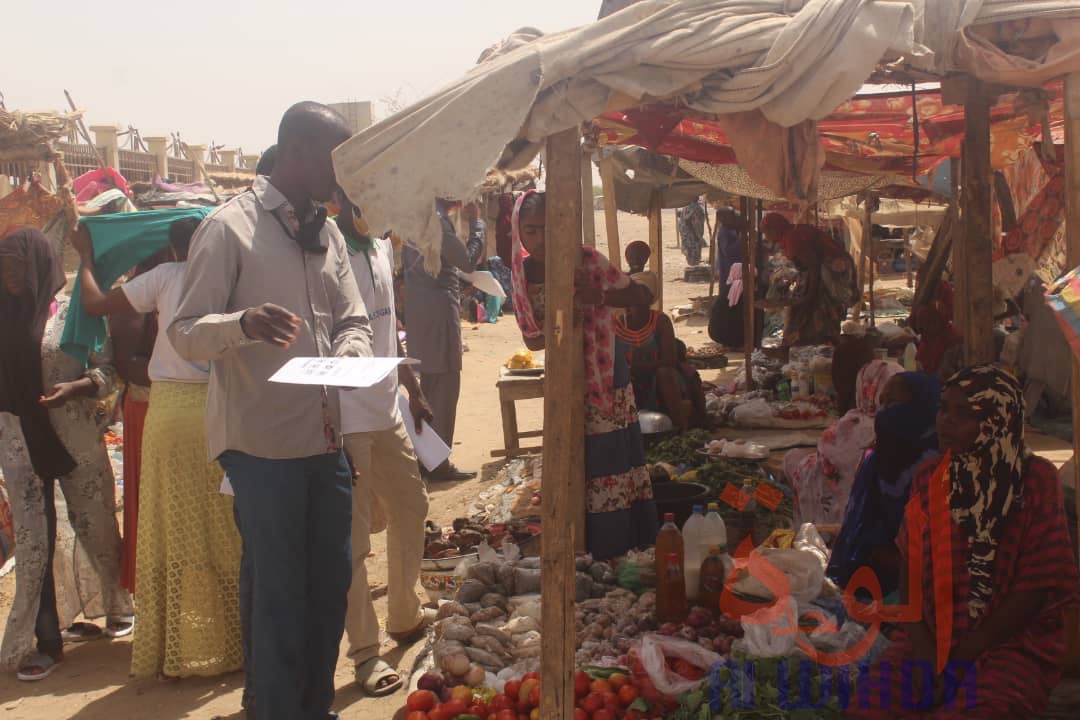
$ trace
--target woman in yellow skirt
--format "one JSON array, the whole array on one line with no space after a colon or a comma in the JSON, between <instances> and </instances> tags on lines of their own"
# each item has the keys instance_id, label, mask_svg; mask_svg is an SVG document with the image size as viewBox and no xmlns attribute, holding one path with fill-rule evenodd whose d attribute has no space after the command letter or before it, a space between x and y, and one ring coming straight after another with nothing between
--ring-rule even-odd
<instances>
[{"instance_id":1,"label":"woman in yellow skirt","mask_svg":"<svg viewBox=\"0 0 1080 720\"><path fill-rule=\"evenodd\" d=\"M93 276L92 251L88 236L81 236L74 242L82 257L82 302L88 314L101 316L121 312L157 312L159 329L149 367L151 383L150 404L144 424L137 538L136 595L137 626L133 644L132 673L137 676L157 675L161 679L222 674L240 669L242 662L239 599L240 539L233 520L231 498L220 493L223 473L218 463L209 461L205 431L205 411L209 368L186 362L176 354L165 334L179 303L186 267L187 246L199 220L177 220L168 227L170 248L178 262L166 262L107 293L101 293Z\"/></svg>"}]
</instances>

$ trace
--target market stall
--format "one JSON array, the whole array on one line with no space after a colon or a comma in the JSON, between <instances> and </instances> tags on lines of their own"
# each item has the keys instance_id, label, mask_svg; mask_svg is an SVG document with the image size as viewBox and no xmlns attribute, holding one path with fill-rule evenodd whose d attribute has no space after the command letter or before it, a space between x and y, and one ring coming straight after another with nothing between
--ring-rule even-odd
<instances>
[{"instance_id":1,"label":"market stall","mask_svg":"<svg viewBox=\"0 0 1080 720\"><path fill-rule=\"evenodd\" d=\"M496 627L481 631L465 603L442 621L461 628L461 638L445 654L444 674L476 680L499 667L499 652L536 647L513 636L540 632L540 675L521 680L514 710L537 708L537 718L575 718L581 676L575 675L579 623L603 628L603 607L575 606L580 590L574 549L581 544L584 487L581 329L573 323L573 278L582 237L581 121L667 99L729 122L735 153L754 180L790 201L812 202L822 167L815 121L851 97L873 73L919 72L939 79L949 73L972 73L964 122L962 204L965 229L956 247L967 352L972 361L986 358L989 323L978 311L989 309L992 249L986 241L990 229L991 107L982 81L1037 86L1080 67L1075 51L1032 59L993 32L1001 21L1053 16L1056 27L1080 14L1065 3L996 3L974 8L962 19L946 4L840 2L779 11L776 3L673 3L645 0L583 29L540 38L493 56L459 82L354 138L334 152L338 177L346 191L383 215L372 221L397 227L435 263L438 247L433 216L424 210L432 197L467 197L491 164L512 168L544 147L547 168L546 347L545 383L567 391L545 395L542 525L540 631L530 629L533 615L495 597L477 599ZM799 598L787 604L772 592L772 604L789 624L780 627L750 616L770 604L744 605L736 615L754 657L788 656L795 645L813 647L813 630L803 633L802 602L812 605L822 595L813 570L820 534L799 529L784 577L801 579ZM703 679L691 677L719 660L714 635L708 656L699 636L680 638L697 650L647 634L640 646L641 669L660 695L642 711L654 716L695 717L703 699L692 695ZM667 561L672 534L663 530L655 552L657 621L668 592L684 579L683 568ZM732 505L772 502L783 489L749 482L729 492ZM621 613L648 612L647 594L624 596L603 597ZM835 614L811 610L848 649L860 638L846 635ZM1065 91L1069 136L1075 141L1075 85L1071 77ZM730 668L710 681L723 703L731 701ZM447 148L445 139L464 127L485 127ZM707 627L735 631L714 615L696 618ZM629 676L640 677L631 647L624 656ZM1060 39L1043 23L1030 29L1055 43ZM589 688L606 705L605 685ZM729 42L734 36L755 38L752 44ZM787 634L795 639L771 645L770 639ZM476 636L491 637L498 643L475 644ZM739 569L753 579L752 560ZM1080 253L1080 241L1071 238L1070 250ZM759 577L758 596L770 586ZM692 36L678 31L692 24ZM1080 222L1074 203L1069 215ZM534 569L517 564L510 571Z\"/></svg>"}]
</instances>

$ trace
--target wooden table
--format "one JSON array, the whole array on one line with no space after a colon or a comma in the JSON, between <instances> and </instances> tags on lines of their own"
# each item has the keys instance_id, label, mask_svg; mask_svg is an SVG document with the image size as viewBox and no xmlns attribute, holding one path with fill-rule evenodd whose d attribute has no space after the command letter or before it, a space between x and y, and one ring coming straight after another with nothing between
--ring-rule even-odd
<instances>
[{"instance_id":1,"label":"wooden table","mask_svg":"<svg viewBox=\"0 0 1080 720\"><path fill-rule=\"evenodd\" d=\"M513 375L502 367L496 385L499 395L504 441L504 448L492 451L494 457L513 457L527 453L541 451L541 446L522 448L520 442L524 438L543 437L543 429L521 432L518 428L515 403L520 400L544 398L544 376Z\"/></svg>"}]
</instances>

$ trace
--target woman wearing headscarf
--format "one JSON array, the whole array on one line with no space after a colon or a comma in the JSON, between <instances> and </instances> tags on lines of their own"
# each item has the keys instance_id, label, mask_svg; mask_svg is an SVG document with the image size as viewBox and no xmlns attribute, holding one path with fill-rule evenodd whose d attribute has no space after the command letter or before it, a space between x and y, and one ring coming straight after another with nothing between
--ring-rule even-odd
<instances>
[{"instance_id":1,"label":"woman wearing headscarf","mask_svg":"<svg viewBox=\"0 0 1080 720\"><path fill-rule=\"evenodd\" d=\"M217 462L208 462L205 415L210 367L185 361L177 354L165 332L175 316L187 270L188 248L200 219L184 217L168 225L170 260L114 288L102 292L94 276L94 256L90 234L77 232L72 242L82 261L80 272L82 302L89 316L99 317L122 313L157 313L158 327L148 370L151 387L143 438L135 577L140 627L132 646L132 675L140 676L158 675L160 679L215 675L239 669L242 661L239 598L240 538L235 525L231 498L220 493L223 472Z\"/></svg>"},{"instance_id":2,"label":"woman wearing headscarf","mask_svg":"<svg viewBox=\"0 0 1080 720\"><path fill-rule=\"evenodd\" d=\"M846 317L848 308L857 302L859 291L856 285L856 270L854 262L845 249L823 230L806 224L793 225L779 213L769 213L762 219L762 229L769 242L779 246L784 256L793 262L800 275L793 299L787 309L783 340L784 348L832 343L839 337L842 323Z\"/></svg>"},{"instance_id":3,"label":"woman wearing headscarf","mask_svg":"<svg viewBox=\"0 0 1080 720\"><path fill-rule=\"evenodd\" d=\"M636 284L592 248L582 247L575 300L581 311L584 334L585 390L586 546L597 560L620 556L632 548L654 542L657 528L657 516L649 474L646 468L637 410L624 346L615 331L615 315L611 310L651 302L651 293L644 285ZM534 351L544 349L544 310L545 194L529 190L517 199L513 216L513 292L516 317L527 347Z\"/></svg>"},{"instance_id":4,"label":"woman wearing headscarf","mask_svg":"<svg viewBox=\"0 0 1080 720\"><path fill-rule=\"evenodd\" d=\"M81 640L130 634L132 627L131 597L120 588L120 538L115 515L115 481L103 437L106 419L97 409L97 401L113 392L115 373L107 353L91 353L89 368L60 350L60 340L67 314L67 299L57 297L66 280L55 248L39 230L16 230L0 240L0 464L9 492L16 536L16 591L0 650L0 667L16 669L19 680L41 680L51 674L63 658L63 639ZM71 624L80 613L86 620L107 616L106 630L88 622ZM58 481L64 494L59 514L54 486ZM70 522L58 526L57 514L66 515Z\"/></svg>"},{"instance_id":5,"label":"woman wearing headscarf","mask_svg":"<svg viewBox=\"0 0 1080 720\"><path fill-rule=\"evenodd\" d=\"M880 407L884 389L889 379L903 370L899 365L875 359L860 370L856 382L856 408L840 418L824 431L816 451L794 450L788 452L784 459L785 472L795 492L795 518L798 523L810 522L821 525L834 525L840 523L857 470L867 449L874 445L875 435L874 431L875 415Z\"/></svg>"},{"instance_id":6,"label":"woman wearing headscarf","mask_svg":"<svg viewBox=\"0 0 1080 720\"><path fill-rule=\"evenodd\" d=\"M910 318L911 327L919 336L919 340L916 359L921 369L942 378L948 378L960 367L963 341L951 322L936 305L925 305L914 309Z\"/></svg>"},{"instance_id":7,"label":"woman wearing headscarf","mask_svg":"<svg viewBox=\"0 0 1080 720\"><path fill-rule=\"evenodd\" d=\"M845 587L856 570L864 566L871 567L881 582L883 595L887 596L896 591L899 583L899 560L895 547L895 538L900 527L915 471L939 453L935 421L941 394L941 383L935 376L920 372L907 372L893 376L886 384L882 399L882 406L875 418L875 445L860 466L855 479L838 536L833 546L827 573L841 588Z\"/></svg>"},{"instance_id":8,"label":"woman wearing headscarf","mask_svg":"<svg viewBox=\"0 0 1080 720\"><path fill-rule=\"evenodd\" d=\"M985 365L962 370L945 384L936 426L942 450L951 453L942 500L935 508L930 500L937 462L926 463L917 473L910 492L929 521L922 528L921 576L907 577L910 519L904 521L896 542L902 555L901 596L906 601L907 589L919 582L922 592L921 620L904 625L905 635L888 649L871 672L871 682L879 680L891 690L891 708L900 707L902 692L901 663L915 661L934 670L933 686L917 667L912 673L915 700L924 711L919 717L1002 719L1039 717L1060 677L1065 648L1063 608L1077 599L1078 573L1063 506L1063 493L1053 464L1032 454L1025 444L1023 395L1019 383L1003 369ZM942 613L951 614L948 666L937 667L937 616ZM948 526L950 567L941 568L944 549L936 546L930 528ZM944 608L936 604L936 585L945 572L951 579L951 593ZM851 713L857 717L895 717L896 709L860 710ZM946 703L945 686L965 688ZM880 700L878 691L870 693L872 701Z\"/></svg>"}]
</instances>

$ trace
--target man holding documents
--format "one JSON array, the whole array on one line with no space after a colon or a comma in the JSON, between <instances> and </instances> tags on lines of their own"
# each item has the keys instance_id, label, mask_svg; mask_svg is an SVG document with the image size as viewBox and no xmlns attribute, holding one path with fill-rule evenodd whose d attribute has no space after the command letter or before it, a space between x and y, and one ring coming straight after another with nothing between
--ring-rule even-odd
<instances>
[{"instance_id":1,"label":"man holding documents","mask_svg":"<svg viewBox=\"0 0 1080 720\"><path fill-rule=\"evenodd\" d=\"M371 697L391 694L403 685L399 673L379 657L379 626L368 585L365 561L370 551L371 507L377 504L386 518L388 574L388 634L401 643L417 638L434 616L433 609L426 617L415 591L424 547L428 499L405 422L412 422L417 431L433 417L411 367L404 365L374 387L341 392L341 420L345 447L355 470L352 529L352 584L349 594L346 627L349 643L348 655L355 665L355 680ZM374 354L378 357L393 357L400 353L393 290L393 250L389 241L371 238L364 219L343 192L339 191L340 212L335 220L347 243L350 263L372 324ZM404 419L398 403L399 375L409 394L409 418Z\"/></svg>"},{"instance_id":2,"label":"man holding documents","mask_svg":"<svg viewBox=\"0 0 1080 720\"><path fill-rule=\"evenodd\" d=\"M252 643L255 713L258 720L328 720L334 696L334 675L343 629L351 570L350 547L352 478L340 442L336 392L321 385L271 383L266 380L291 358L370 356L372 334L340 232L316 203L332 200L336 186L330 151L351 135L344 118L326 106L307 102L289 108L279 126L276 163L270 177L258 176L250 189L207 216L194 236L181 301L168 335L178 354L192 362L211 361L206 420L209 455L223 466L233 489L245 556L252 569L253 595Z\"/></svg>"}]
</instances>

